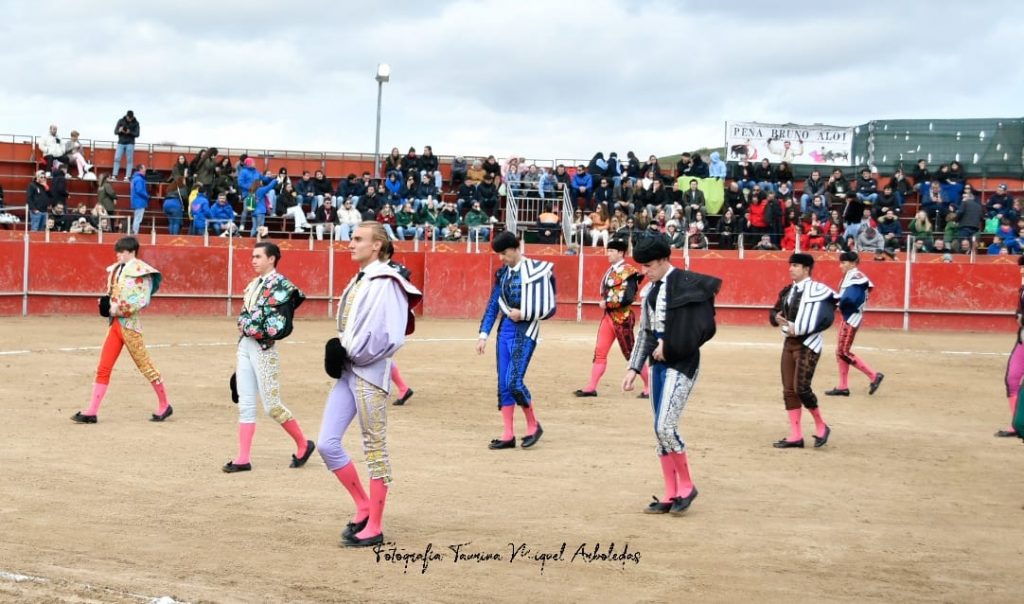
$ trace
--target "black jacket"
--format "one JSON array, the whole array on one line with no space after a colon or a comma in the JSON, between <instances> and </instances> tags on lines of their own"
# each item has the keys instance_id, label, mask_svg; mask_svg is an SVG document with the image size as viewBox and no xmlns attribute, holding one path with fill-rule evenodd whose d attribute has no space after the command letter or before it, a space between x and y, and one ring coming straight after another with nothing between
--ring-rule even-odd
<instances>
[{"instance_id":1,"label":"black jacket","mask_svg":"<svg viewBox=\"0 0 1024 604\"><path fill-rule=\"evenodd\" d=\"M30 207L30 210L34 212L48 212L51 204L51 198L49 192L46 188L34 181L29 184L26 193L27 203Z\"/></svg>"},{"instance_id":2,"label":"black jacket","mask_svg":"<svg viewBox=\"0 0 1024 604\"><path fill-rule=\"evenodd\" d=\"M663 352L666 364L690 378L694 376L699 364L701 346L715 336L716 330L714 299L722 285L722 279L685 270L675 269L665 278L666 296L666 314ZM651 334L645 334L644 341L645 346L643 359L647 360L658 342ZM639 368L631 367L638 372Z\"/></svg>"},{"instance_id":3,"label":"black jacket","mask_svg":"<svg viewBox=\"0 0 1024 604\"><path fill-rule=\"evenodd\" d=\"M136 139L139 135L140 131L140 126L137 119L128 120L127 117L122 117L117 123L115 127L115 133L118 137L118 144L134 144ZM122 132L123 128L127 132Z\"/></svg>"}]
</instances>

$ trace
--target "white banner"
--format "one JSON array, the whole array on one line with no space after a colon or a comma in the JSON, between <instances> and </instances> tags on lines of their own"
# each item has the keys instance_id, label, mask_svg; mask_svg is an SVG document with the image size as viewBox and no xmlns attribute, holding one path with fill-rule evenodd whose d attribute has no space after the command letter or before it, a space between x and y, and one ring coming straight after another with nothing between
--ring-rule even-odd
<instances>
[{"instance_id":1,"label":"white banner","mask_svg":"<svg viewBox=\"0 0 1024 604\"><path fill-rule=\"evenodd\" d=\"M727 161L738 161L744 158L755 163L767 158L773 165L784 160L792 164L807 165L850 166L853 161L852 151L854 134L854 128L816 125L776 124L749 122L726 122L726 139Z\"/></svg>"}]
</instances>

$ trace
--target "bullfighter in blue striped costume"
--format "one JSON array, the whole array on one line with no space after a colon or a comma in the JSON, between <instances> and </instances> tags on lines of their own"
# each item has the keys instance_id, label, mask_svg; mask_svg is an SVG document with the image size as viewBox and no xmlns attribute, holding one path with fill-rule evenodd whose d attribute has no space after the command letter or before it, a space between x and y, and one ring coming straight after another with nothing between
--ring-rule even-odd
<instances>
[{"instance_id":1,"label":"bullfighter in blue striped costume","mask_svg":"<svg viewBox=\"0 0 1024 604\"><path fill-rule=\"evenodd\" d=\"M650 363L650 394L658 453L665 485L665 498L662 502L657 499L645 509L645 513L679 515L686 511L698 494L691 478L685 444L678 432L678 425L698 376L700 364L700 347L714 335L716 330L714 298L721 286L721 279L675 268L670 263L671 248L666 236L644 238L635 246L633 256L650 283L642 294L640 329L629 358L629 368L623 381L623 390L631 391L645 364Z\"/></svg>"},{"instance_id":2,"label":"bullfighter in blue striped costume","mask_svg":"<svg viewBox=\"0 0 1024 604\"><path fill-rule=\"evenodd\" d=\"M863 359L853 353L851 349L857 332L862 323L864 310L870 293L874 286L870 280L859 268L859 255L851 250L840 254L839 258L840 268L844 274L840 287L838 305L843 318L837 340L836 356L839 370L839 386L824 393L828 396L850 396L849 383L849 370L851 365L865 374L870 381L869 394L874 395L885 376L880 372L873 371Z\"/></svg>"},{"instance_id":3,"label":"bullfighter in blue striped costume","mask_svg":"<svg viewBox=\"0 0 1024 604\"><path fill-rule=\"evenodd\" d=\"M529 448L536 444L544 432L535 416L531 393L523 382L539 336L539 322L552 316L555 311L555 285L552 263L528 259L522 255L518 239L511 232L504 232L494 238L491 249L499 255L503 265L496 273L493 288L482 320L476 351L483 355L491 329L501 316L496 346L498 393L498 406L503 418L504 430L502 437L491 441L489 449L515 448L516 444L514 433L514 410L517 405L522 408L527 422L527 434L522 440L522 448Z\"/></svg>"},{"instance_id":4,"label":"bullfighter in blue striped costume","mask_svg":"<svg viewBox=\"0 0 1024 604\"><path fill-rule=\"evenodd\" d=\"M774 443L775 448L804 448L804 440L801 429L802 407L806 407L815 422L814 448L825 446L832 431L821 416L817 398L812 389L812 381L823 345L823 332L830 327L834 319L837 295L831 288L810 278L815 259L809 254L794 253L789 258L789 273L792 283L783 289L769 315L769 320L772 325L780 328L785 337L781 361L784 402L789 416L790 430L789 436Z\"/></svg>"}]
</instances>

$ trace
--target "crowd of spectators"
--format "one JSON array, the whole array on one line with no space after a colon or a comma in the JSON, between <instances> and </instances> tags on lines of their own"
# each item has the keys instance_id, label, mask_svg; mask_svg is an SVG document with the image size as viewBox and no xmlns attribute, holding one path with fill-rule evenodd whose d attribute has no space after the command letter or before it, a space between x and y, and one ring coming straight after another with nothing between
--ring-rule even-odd
<instances>
[{"instance_id":1,"label":"crowd of spectators","mask_svg":"<svg viewBox=\"0 0 1024 604\"><path fill-rule=\"evenodd\" d=\"M419 154L412 146L404 154L396 147L381 160L383 177L350 173L333 183L321 169L291 176L286 168L260 173L246 154L232 159L215 148L202 149L191 158L180 154L167 176L162 206L170 234L180 234L187 221L189 234L257 236L267 234L267 217L283 217L296 233L348 240L356 223L376 219L394 239L488 240L507 193L540 200L546 206L537 225L543 238L558 238L561 220L570 220L574 242L603 247L612 238L638 239L657 233L667 234L676 248L708 249L710 234L720 249L849 250L892 258L905 249L908 234L916 251L947 253L978 251L978 235L988 235L993 242L980 250L992 254L1019 254L1024 248L1024 206L1002 183L983 206L958 161L944 164L932 173L926 160L918 160L910 178L899 168L883 185L867 166L851 177L836 167L825 176L818 168L798 182L789 163L738 161L729 166L713 151L706 162L699 153L683 153L670 174L653 154L643 163L632 150L621 160L616 152L597 152L586 165L542 167L515 155L501 164L494 155L479 159L455 156L447 184L430 145ZM91 209L81 204L68 213L68 178L96 179L76 131L62 141L54 124L40 140L44 164L26 190L32 229L85 232L111 229L118 197L113 186L123 157L130 166L140 123L130 110L114 125L118 141L113 173L98 175L96 203ZM129 170L132 218L126 229L138 233L151 202L145 165ZM725 191L720 209L709 215L705 191L709 182ZM900 215L909 197L915 196L919 209L904 229ZM558 202L567 192L575 213L562 218Z\"/></svg>"}]
</instances>

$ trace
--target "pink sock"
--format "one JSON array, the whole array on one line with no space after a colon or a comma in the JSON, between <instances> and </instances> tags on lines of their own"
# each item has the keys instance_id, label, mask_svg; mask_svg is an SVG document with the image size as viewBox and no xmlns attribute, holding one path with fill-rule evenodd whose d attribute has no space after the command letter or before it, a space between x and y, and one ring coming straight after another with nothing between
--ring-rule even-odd
<instances>
[{"instance_id":1,"label":"pink sock","mask_svg":"<svg viewBox=\"0 0 1024 604\"><path fill-rule=\"evenodd\" d=\"M297 457L301 457L306 453L307 447L307 441L296 419L291 419L280 425L294 440L298 448Z\"/></svg>"},{"instance_id":2,"label":"pink sock","mask_svg":"<svg viewBox=\"0 0 1024 604\"><path fill-rule=\"evenodd\" d=\"M640 376L644 385L643 394L650 395L649 378L649 373L647 365L644 365L640 373Z\"/></svg>"},{"instance_id":3,"label":"pink sock","mask_svg":"<svg viewBox=\"0 0 1024 604\"><path fill-rule=\"evenodd\" d=\"M676 474L676 466L670 454L659 456L659 461L662 469L665 489L665 494L663 502L669 501L678 496L678 482Z\"/></svg>"},{"instance_id":4,"label":"pink sock","mask_svg":"<svg viewBox=\"0 0 1024 604\"><path fill-rule=\"evenodd\" d=\"M826 429L826 425L820 414L820 409L816 407L817 408L812 409L808 409L813 418L815 423L816 429L816 435L819 437L823 437Z\"/></svg>"},{"instance_id":5,"label":"pink sock","mask_svg":"<svg viewBox=\"0 0 1024 604\"><path fill-rule=\"evenodd\" d=\"M531 402L531 405L522 407L527 423L527 435L533 435L537 429L537 421L535 417L533 404Z\"/></svg>"},{"instance_id":6,"label":"pink sock","mask_svg":"<svg viewBox=\"0 0 1024 604\"><path fill-rule=\"evenodd\" d=\"M401 376L397 364L392 363L391 368L391 379L392 381L398 389L398 394L399 398L405 395L408 389L408 386Z\"/></svg>"},{"instance_id":7,"label":"pink sock","mask_svg":"<svg viewBox=\"0 0 1024 604\"><path fill-rule=\"evenodd\" d=\"M858 357L854 365L857 369L864 373L869 379L873 381L876 376L875 372L860 358Z\"/></svg>"},{"instance_id":8,"label":"pink sock","mask_svg":"<svg viewBox=\"0 0 1024 604\"><path fill-rule=\"evenodd\" d=\"M233 463L239 465L250 463L251 447L256 427L256 423L239 423L238 437L239 441L239 451L237 456Z\"/></svg>"},{"instance_id":9,"label":"pink sock","mask_svg":"<svg viewBox=\"0 0 1024 604\"><path fill-rule=\"evenodd\" d=\"M672 460L675 465L678 483L677 496L685 497L691 494L694 487L689 470L687 454L684 452L680 453L671 453L668 455Z\"/></svg>"},{"instance_id":10,"label":"pink sock","mask_svg":"<svg viewBox=\"0 0 1024 604\"><path fill-rule=\"evenodd\" d=\"M599 361L595 361L592 365L592 370L590 380L584 390L589 392L596 391L598 383L605 372L607 367L607 360L601 360Z\"/></svg>"},{"instance_id":11,"label":"pink sock","mask_svg":"<svg viewBox=\"0 0 1024 604\"><path fill-rule=\"evenodd\" d=\"M1018 400L1018 395L1008 396L1008 402L1010 410L1011 421L1009 430L1014 431L1013 425L1013 421L1015 417Z\"/></svg>"},{"instance_id":12,"label":"pink sock","mask_svg":"<svg viewBox=\"0 0 1024 604\"><path fill-rule=\"evenodd\" d=\"M360 480L358 473L353 462L350 462L343 467L333 471L335 475L351 496L356 506L356 512L351 522L356 523L360 522L368 516L369 510L369 500Z\"/></svg>"},{"instance_id":13,"label":"pink sock","mask_svg":"<svg viewBox=\"0 0 1024 604\"><path fill-rule=\"evenodd\" d=\"M362 539L375 536L382 533L382 519L388 490L387 486L382 479L370 479L370 486L368 520L367 524L364 530L356 534L356 537Z\"/></svg>"},{"instance_id":14,"label":"pink sock","mask_svg":"<svg viewBox=\"0 0 1024 604\"><path fill-rule=\"evenodd\" d=\"M787 411L789 417L790 429L788 440L792 442L801 440L803 439L801 427L801 417L802 409L799 408L793 409Z\"/></svg>"},{"instance_id":15,"label":"pink sock","mask_svg":"<svg viewBox=\"0 0 1024 604\"><path fill-rule=\"evenodd\" d=\"M504 429L501 440L506 441L514 437L514 415L515 405L501 406L501 412L503 421Z\"/></svg>"},{"instance_id":16,"label":"pink sock","mask_svg":"<svg viewBox=\"0 0 1024 604\"><path fill-rule=\"evenodd\" d=\"M838 364L839 380L838 389L843 390L848 389L849 363L839 359Z\"/></svg>"},{"instance_id":17,"label":"pink sock","mask_svg":"<svg viewBox=\"0 0 1024 604\"><path fill-rule=\"evenodd\" d=\"M94 383L89 406L84 415L88 415L93 416L97 415L101 404L108 388L109 384Z\"/></svg>"},{"instance_id":18,"label":"pink sock","mask_svg":"<svg viewBox=\"0 0 1024 604\"><path fill-rule=\"evenodd\" d=\"M169 405L165 387L162 381L158 382L152 382L151 384L158 398L159 407L158 405L157 415L161 415L165 412Z\"/></svg>"}]
</instances>

